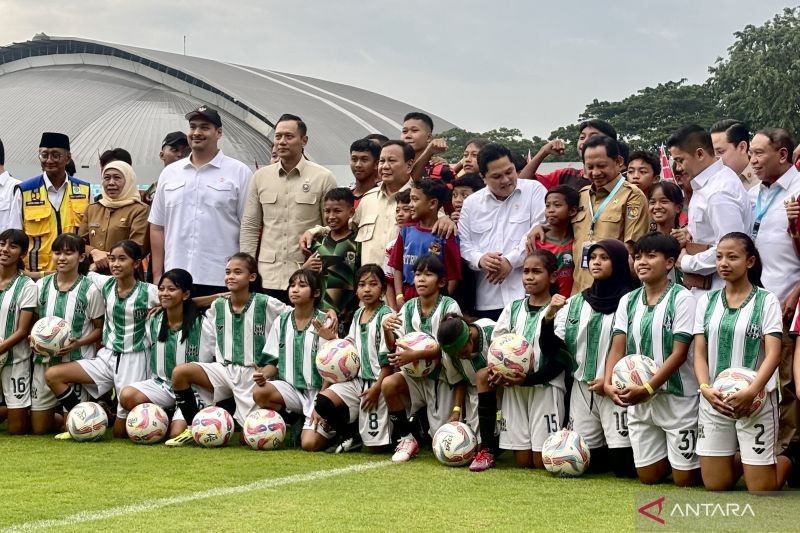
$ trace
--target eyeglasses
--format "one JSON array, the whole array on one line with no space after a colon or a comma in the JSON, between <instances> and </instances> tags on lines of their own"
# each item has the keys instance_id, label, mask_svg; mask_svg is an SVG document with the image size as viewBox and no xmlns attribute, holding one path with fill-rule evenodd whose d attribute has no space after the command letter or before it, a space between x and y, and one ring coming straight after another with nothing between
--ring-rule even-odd
<instances>
[{"instance_id":1,"label":"eyeglasses","mask_svg":"<svg viewBox=\"0 0 800 533\"><path fill-rule=\"evenodd\" d=\"M66 158L66 154L59 152L49 152L43 151L38 154L40 161L44 162L50 159L55 162L58 162Z\"/></svg>"}]
</instances>

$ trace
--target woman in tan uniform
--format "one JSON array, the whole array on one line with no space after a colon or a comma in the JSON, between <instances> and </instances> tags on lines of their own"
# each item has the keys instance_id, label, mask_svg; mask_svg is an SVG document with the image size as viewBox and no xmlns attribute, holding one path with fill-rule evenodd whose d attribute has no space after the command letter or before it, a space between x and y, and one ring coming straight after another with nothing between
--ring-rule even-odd
<instances>
[{"instance_id":1,"label":"woman in tan uniform","mask_svg":"<svg viewBox=\"0 0 800 533\"><path fill-rule=\"evenodd\" d=\"M103 190L102 198L88 207L78 234L87 242L86 252L92 257L95 269L103 274L109 271L107 256L111 246L122 240L132 240L141 245L147 254L149 250L149 239L148 222L149 208L141 199L138 191L135 174L131 166L122 161L113 161L104 168L102 180Z\"/></svg>"}]
</instances>

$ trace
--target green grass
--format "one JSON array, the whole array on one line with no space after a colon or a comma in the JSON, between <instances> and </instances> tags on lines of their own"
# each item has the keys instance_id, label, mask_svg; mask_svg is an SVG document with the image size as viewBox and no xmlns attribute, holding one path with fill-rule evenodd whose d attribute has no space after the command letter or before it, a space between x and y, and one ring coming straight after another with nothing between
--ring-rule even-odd
<instances>
[{"instance_id":1,"label":"green grass","mask_svg":"<svg viewBox=\"0 0 800 533\"><path fill-rule=\"evenodd\" d=\"M556 479L541 471L524 471L514 468L511 454L504 454L498 468L478 475L465 469L440 466L428 451L410 462L326 478L176 504L157 509L57 528L61 531L176 531L180 530L251 531L381 531L466 530L487 529L512 531L545 530L619 531L633 529L634 495L643 488L636 482L600 476L571 479ZM222 449L183 448L170 450L162 445L142 446L109 438L97 443L56 442L50 437L10 437L0 434L2 464L0 490L0 529L26 522L62 518L75 514L222 487L238 486L261 480L345 467L372 461L388 461L388 456L357 453L338 455L287 450L255 452L235 444ZM664 493L677 489L665 484L657 489Z\"/></svg>"}]
</instances>

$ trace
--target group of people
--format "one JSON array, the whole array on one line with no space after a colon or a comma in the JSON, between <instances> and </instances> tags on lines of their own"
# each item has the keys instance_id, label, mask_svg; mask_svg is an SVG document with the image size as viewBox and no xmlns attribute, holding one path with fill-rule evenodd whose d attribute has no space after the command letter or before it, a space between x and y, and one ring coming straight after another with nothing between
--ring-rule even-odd
<instances>
[{"instance_id":1,"label":"group of people","mask_svg":"<svg viewBox=\"0 0 800 533\"><path fill-rule=\"evenodd\" d=\"M787 130L766 127L752 135L740 121L722 121L709 129L687 125L666 140L676 179L663 179L660 157L645 151L630 152L611 125L598 119L582 122L577 142L583 165L540 175L537 168L550 155L564 151L564 140L553 140L527 161L500 144L471 139L458 163L441 160L447 142L434 137L434 123L425 113L409 112L396 141L377 134L353 141L349 153L355 185L340 188L330 171L306 158L307 126L298 115L282 115L274 126L273 163L254 172L218 149L224 131L219 113L205 104L187 114L188 132L168 134L161 148L164 170L149 191L140 194L130 154L119 147L101 156L103 194L92 203L88 184L68 172L70 148L66 134L44 133L39 152L43 174L20 183L0 172L0 300L2 412L10 434L59 432L66 412L90 397L116 403L115 436L125 436L125 415L138 404L154 402L172 414L168 447L191 443L190 423L203 405L225 404L239 424L256 408L273 409L298 428L300 447L309 451L392 450L396 463L414 458L421 444L447 422L466 421L479 436L480 449L469 469L491 469L500 450L510 450L519 466L542 468L542 445L548 436L566 426L581 434L591 451L591 468L654 483L670 478L678 485L728 489L743 475L750 491L777 490L800 475L796 427L800 356L795 358L796 309L800 292L800 178L793 162L796 146ZM362 358L358 378L329 386L313 363L324 342L338 338L350 339ZM513 331L533 345L534 363L528 373L500 374L486 364L493 337ZM36 317L63 317L72 328L69 343L56 355L40 353L28 337ZM630 353L653 358L660 368L649 382L619 390L612 385L613 365ZM750 386L726 398L712 384L721 371L741 366L756 372ZM407 350L397 342L410 332L425 332L438 340L435 349ZM430 370L415 378L399 369L412 363ZM763 406L755 411L753 401L764 390Z\"/></svg>"}]
</instances>

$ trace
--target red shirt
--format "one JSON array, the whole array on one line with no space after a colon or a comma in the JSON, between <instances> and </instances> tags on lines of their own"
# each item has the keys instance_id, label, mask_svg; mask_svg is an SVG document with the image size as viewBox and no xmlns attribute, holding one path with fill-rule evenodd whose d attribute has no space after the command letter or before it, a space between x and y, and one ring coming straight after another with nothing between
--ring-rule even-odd
<instances>
[{"instance_id":1,"label":"red shirt","mask_svg":"<svg viewBox=\"0 0 800 533\"><path fill-rule=\"evenodd\" d=\"M579 168L565 167L554 171L548 174L536 174L535 177L547 190L549 190L559 185L567 185L578 191L585 186L591 184L591 181L584 176L584 168Z\"/></svg>"},{"instance_id":2,"label":"red shirt","mask_svg":"<svg viewBox=\"0 0 800 533\"><path fill-rule=\"evenodd\" d=\"M543 249L549 251L555 255L557 260L556 281L558 285L558 293L568 299L572 293L574 265L573 252L573 238L566 239L562 241L554 240L547 236L544 241L536 241L535 245L537 249Z\"/></svg>"}]
</instances>

